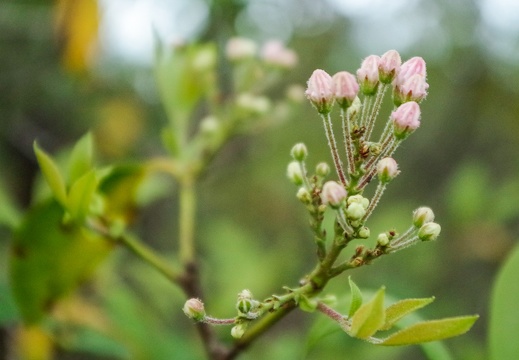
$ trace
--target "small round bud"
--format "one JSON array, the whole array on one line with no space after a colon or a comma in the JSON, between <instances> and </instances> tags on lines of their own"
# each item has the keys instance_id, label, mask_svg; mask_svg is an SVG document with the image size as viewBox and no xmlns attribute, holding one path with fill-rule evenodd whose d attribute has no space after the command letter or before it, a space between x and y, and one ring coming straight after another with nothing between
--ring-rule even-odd
<instances>
[{"instance_id":1,"label":"small round bud","mask_svg":"<svg viewBox=\"0 0 519 360\"><path fill-rule=\"evenodd\" d=\"M244 335L246 328L244 325L245 324L238 324L231 329L231 336L236 339L238 339L242 337Z\"/></svg>"},{"instance_id":2,"label":"small round bud","mask_svg":"<svg viewBox=\"0 0 519 360\"><path fill-rule=\"evenodd\" d=\"M301 162L305 160L308 154L308 151L304 143L299 143L295 145L294 145L292 149L291 150L291 155L294 159L295 160Z\"/></svg>"},{"instance_id":3,"label":"small round bud","mask_svg":"<svg viewBox=\"0 0 519 360\"><path fill-rule=\"evenodd\" d=\"M418 233L418 237L423 241L431 241L436 240L439 235L441 231L441 227L439 224L432 222L427 222L429 223L425 223L419 230Z\"/></svg>"},{"instance_id":4,"label":"small round bud","mask_svg":"<svg viewBox=\"0 0 519 360\"><path fill-rule=\"evenodd\" d=\"M249 39L245 38L237 37L229 39L226 45L225 52L227 58L232 61L238 61L254 57L257 51L257 46L255 42Z\"/></svg>"},{"instance_id":5,"label":"small round bud","mask_svg":"<svg viewBox=\"0 0 519 360\"><path fill-rule=\"evenodd\" d=\"M385 233L380 233L377 238L377 244L380 246L384 247L388 245L390 241L388 235Z\"/></svg>"},{"instance_id":6,"label":"small round bud","mask_svg":"<svg viewBox=\"0 0 519 360\"><path fill-rule=\"evenodd\" d=\"M431 208L427 207L420 207L413 212L413 224L416 228L420 228L425 224L431 222L433 222L435 217L433 212Z\"/></svg>"},{"instance_id":7,"label":"small round bud","mask_svg":"<svg viewBox=\"0 0 519 360\"><path fill-rule=\"evenodd\" d=\"M270 110L271 106L271 102L267 97L263 96L254 95L249 93L242 93L237 96L236 101L236 105L241 109L251 113L260 115L264 114Z\"/></svg>"},{"instance_id":8,"label":"small round bud","mask_svg":"<svg viewBox=\"0 0 519 360\"><path fill-rule=\"evenodd\" d=\"M406 81L412 76L416 74L420 75L424 78L426 78L426 64L423 58L419 57L413 57L405 62L401 65L400 70L397 76L394 81L395 85L401 85Z\"/></svg>"},{"instance_id":9,"label":"small round bud","mask_svg":"<svg viewBox=\"0 0 519 360\"><path fill-rule=\"evenodd\" d=\"M348 108L352 103L355 99L359 90L359 86L356 80L355 76L350 73L345 71L337 72L332 78L334 83L334 88L335 98L338 104L344 109Z\"/></svg>"},{"instance_id":10,"label":"small round bud","mask_svg":"<svg viewBox=\"0 0 519 360\"><path fill-rule=\"evenodd\" d=\"M187 317L188 317L196 321L200 321L204 319L206 315L204 306L203 302L198 299L194 298L190 298L192 299L187 300L183 307L183 311Z\"/></svg>"},{"instance_id":11,"label":"small round bud","mask_svg":"<svg viewBox=\"0 0 519 360\"><path fill-rule=\"evenodd\" d=\"M305 187L301 187L298 191L296 195L296 196L302 203L307 204L311 204L312 202L312 197L310 193Z\"/></svg>"},{"instance_id":12,"label":"small round bud","mask_svg":"<svg viewBox=\"0 0 519 360\"><path fill-rule=\"evenodd\" d=\"M399 54L396 50L390 50L381 56L379 67L379 78L382 83L389 84L395 77L399 73L401 64L401 58Z\"/></svg>"},{"instance_id":13,"label":"small round bud","mask_svg":"<svg viewBox=\"0 0 519 360\"><path fill-rule=\"evenodd\" d=\"M296 161L291 161L293 162L290 162L287 168L287 176L291 182L292 182L296 185L299 186L303 184L303 176L304 176L302 172L300 163Z\"/></svg>"},{"instance_id":14,"label":"small round bud","mask_svg":"<svg viewBox=\"0 0 519 360\"><path fill-rule=\"evenodd\" d=\"M379 81L379 71L378 69L380 61L380 57L376 55L371 55L366 58L363 61L360 68L357 71L357 76L361 91L366 95L373 95L376 91Z\"/></svg>"},{"instance_id":15,"label":"small round bud","mask_svg":"<svg viewBox=\"0 0 519 360\"><path fill-rule=\"evenodd\" d=\"M394 159L389 157L387 157L380 160L377 164L377 172L379 180L383 183L387 183L394 179L399 173L398 165Z\"/></svg>"},{"instance_id":16,"label":"small round bud","mask_svg":"<svg viewBox=\"0 0 519 360\"><path fill-rule=\"evenodd\" d=\"M366 198L361 195L357 194L358 195L355 195L348 197L347 202L348 205L355 203L361 204L364 209L367 209L369 205L369 199Z\"/></svg>"},{"instance_id":17,"label":"small round bud","mask_svg":"<svg viewBox=\"0 0 519 360\"><path fill-rule=\"evenodd\" d=\"M347 116L352 122L356 120L356 118L360 112L360 111L362 107L362 103L359 97L356 97L349 108L347 110Z\"/></svg>"},{"instance_id":18,"label":"small round bud","mask_svg":"<svg viewBox=\"0 0 519 360\"><path fill-rule=\"evenodd\" d=\"M366 210L362 204L355 202L354 202L347 206L346 215L349 219L355 220L359 220L363 218L366 213Z\"/></svg>"},{"instance_id":19,"label":"small round bud","mask_svg":"<svg viewBox=\"0 0 519 360\"><path fill-rule=\"evenodd\" d=\"M330 112L334 102L334 84L331 76L323 70L317 69L312 74L307 83L307 89L305 93L306 96L317 110L320 114L326 114Z\"/></svg>"},{"instance_id":20,"label":"small round bud","mask_svg":"<svg viewBox=\"0 0 519 360\"><path fill-rule=\"evenodd\" d=\"M321 194L321 198L324 204L329 204L332 208L337 209L343 205L345 200L347 196L347 192L343 186L338 183L334 181L327 181L323 186Z\"/></svg>"},{"instance_id":21,"label":"small round bud","mask_svg":"<svg viewBox=\"0 0 519 360\"><path fill-rule=\"evenodd\" d=\"M394 134L397 139L404 139L413 132L420 126L420 119L421 113L419 105L415 101L411 101L403 104L399 106L396 110L392 112L390 118L393 123L394 129Z\"/></svg>"},{"instance_id":22,"label":"small round bud","mask_svg":"<svg viewBox=\"0 0 519 360\"><path fill-rule=\"evenodd\" d=\"M365 226L358 230L358 237L362 239L366 239L369 238L370 234L370 230L369 228Z\"/></svg>"},{"instance_id":23,"label":"small round bud","mask_svg":"<svg viewBox=\"0 0 519 360\"><path fill-rule=\"evenodd\" d=\"M316 169L316 175L321 177L324 178L329 175L330 171L330 168L328 164L324 162L320 162L322 163L317 164Z\"/></svg>"},{"instance_id":24,"label":"small round bud","mask_svg":"<svg viewBox=\"0 0 519 360\"><path fill-rule=\"evenodd\" d=\"M238 294L238 297L236 307L239 312L243 314L247 314L248 313L252 310L254 310L255 301L253 299L252 294L249 290L245 289Z\"/></svg>"},{"instance_id":25,"label":"small round bud","mask_svg":"<svg viewBox=\"0 0 519 360\"><path fill-rule=\"evenodd\" d=\"M298 61L298 57L295 51L286 47L281 41L277 40L269 40L262 46L260 55L264 62L271 65L277 66L288 69L292 68L296 65Z\"/></svg>"},{"instance_id":26,"label":"small round bud","mask_svg":"<svg viewBox=\"0 0 519 360\"><path fill-rule=\"evenodd\" d=\"M399 105L406 102L412 101L419 102L425 98L427 94L427 90L429 86L425 79L422 75L416 74L407 79L404 83L395 86L393 92L393 100L395 105Z\"/></svg>"}]
</instances>

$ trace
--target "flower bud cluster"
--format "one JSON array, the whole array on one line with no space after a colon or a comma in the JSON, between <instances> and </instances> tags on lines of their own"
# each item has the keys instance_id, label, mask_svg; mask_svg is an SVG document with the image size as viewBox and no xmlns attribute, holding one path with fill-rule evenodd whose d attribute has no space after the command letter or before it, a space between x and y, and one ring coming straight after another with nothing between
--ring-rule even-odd
<instances>
[{"instance_id":1,"label":"flower bud cluster","mask_svg":"<svg viewBox=\"0 0 519 360\"><path fill-rule=\"evenodd\" d=\"M270 40L264 43L260 50L256 43L251 39L239 37L235 37L228 40L225 50L226 57L231 61L237 62L252 59L258 55L262 59L264 63L275 66L289 69L294 67L298 61L298 57L294 50L287 48L280 40Z\"/></svg>"}]
</instances>

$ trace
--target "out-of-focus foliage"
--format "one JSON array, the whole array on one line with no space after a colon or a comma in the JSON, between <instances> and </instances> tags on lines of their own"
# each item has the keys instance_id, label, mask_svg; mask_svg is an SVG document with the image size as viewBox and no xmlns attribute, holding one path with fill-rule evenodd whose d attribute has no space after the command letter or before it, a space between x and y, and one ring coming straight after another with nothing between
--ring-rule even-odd
<instances>
[{"instance_id":1,"label":"out-of-focus foliage","mask_svg":"<svg viewBox=\"0 0 519 360\"><path fill-rule=\"evenodd\" d=\"M423 107L422 126L396 155L402 172L373 217L373 234L393 223L403 231L413 208L422 203L432 206L443 229L439 241L399 253L355 273L355 281L375 289L385 284L395 298L436 295L440 300L432 310L424 309L426 319L461 312L482 314L473 331L446 344L455 359L485 360L491 286L498 270L518 239L519 145L518 63L513 52L503 53L500 49L514 49L513 43L503 47L503 41L519 36L513 27L495 30L487 21L492 15L486 1L405 1L398 2L372 1L368 12L353 2L343 2L347 12L339 12L332 1L214 1L209 3L206 30L199 36L222 47L225 39L236 33L262 40L280 34L298 51L302 63L285 81L304 83L313 69L323 68L330 72L354 68L362 57L395 47L405 56L422 55L428 63L430 93ZM93 40L103 9L93 1L10 0L0 3L0 166L2 173L0 196L0 353L7 353L7 339L13 338L22 316L14 305L8 284L8 244L22 212L31 203L36 166L31 144L36 138L44 149L64 149L91 127L103 158L137 160L151 153L159 154L160 130L166 122L150 68L111 55L107 49L93 50ZM231 314L236 292L248 287L261 298L293 283L307 271L313 249L305 218L284 175L290 147L303 140L316 161L329 160L319 120L305 103L297 117L256 138L240 137L218 155L201 185L198 238L208 293L208 313ZM59 343L57 357L119 358L200 359L194 329L181 313L182 299L179 293L150 269L123 251L117 251L114 257L98 269L96 277L80 290L86 300L71 300L67 307L54 309L62 321L63 342ZM275 331L250 349L242 359L283 358L331 359L338 353L373 359L420 359L426 356L417 348L372 348L339 332L321 337L317 345L302 356L301 341L307 337L300 331L316 318L313 329L325 330L327 321L314 314L291 315ZM175 226L175 194L144 211L134 225L150 244L167 254L177 247L171 241ZM507 356L495 352L497 338L504 340L515 313L505 308L516 295L507 276L516 256L509 261L495 290L491 328L504 331L501 337L493 333L490 350L497 360ZM20 340L29 339L28 352L46 346L46 336L31 328ZM347 298L349 290L345 280L332 282L331 289ZM43 241L53 230L59 242L59 229L43 226L37 239ZM228 68L221 64L219 82L229 87ZM496 326L501 310L511 315ZM37 215L44 221L54 212ZM505 299L499 295L503 289L510 291ZM262 267L264 274L258 278L256 268ZM45 323L47 329L57 324Z\"/></svg>"}]
</instances>

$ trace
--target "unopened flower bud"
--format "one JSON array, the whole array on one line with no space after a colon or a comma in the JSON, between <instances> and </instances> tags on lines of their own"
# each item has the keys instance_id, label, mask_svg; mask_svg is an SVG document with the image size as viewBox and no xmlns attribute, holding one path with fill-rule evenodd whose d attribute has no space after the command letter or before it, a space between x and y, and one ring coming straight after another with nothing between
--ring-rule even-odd
<instances>
[{"instance_id":1,"label":"unopened flower bud","mask_svg":"<svg viewBox=\"0 0 519 360\"><path fill-rule=\"evenodd\" d=\"M262 47L260 56L265 62L265 63L285 68L293 68L297 64L298 58L296 53L292 49L288 49L281 41L277 40L269 40Z\"/></svg>"},{"instance_id":2,"label":"unopened flower bud","mask_svg":"<svg viewBox=\"0 0 519 360\"><path fill-rule=\"evenodd\" d=\"M231 329L231 336L236 339L238 339L242 337L244 335L246 328L245 324L238 324Z\"/></svg>"},{"instance_id":3,"label":"unopened flower bud","mask_svg":"<svg viewBox=\"0 0 519 360\"><path fill-rule=\"evenodd\" d=\"M419 57L413 57L405 62L401 65L400 70L397 76L394 81L395 85L400 85L404 83L412 76L416 74L421 75L425 80L426 76L426 64L423 58Z\"/></svg>"},{"instance_id":4,"label":"unopened flower bud","mask_svg":"<svg viewBox=\"0 0 519 360\"><path fill-rule=\"evenodd\" d=\"M240 108L255 114L260 114L258 115L264 114L270 110L271 106L270 100L264 96L259 96L248 93L242 93L237 96L236 101L236 105Z\"/></svg>"},{"instance_id":5,"label":"unopened flower bud","mask_svg":"<svg viewBox=\"0 0 519 360\"><path fill-rule=\"evenodd\" d=\"M323 70L317 69L312 74L307 84L307 89L305 94L317 110L320 113L325 114L330 112L334 101L334 84L331 76Z\"/></svg>"},{"instance_id":6,"label":"unopened flower bud","mask_svg":"<svg viewBox=\"0 0 519 360\"><path fill-rule=\"evenodd\" d=\"M352 104L347 110L347 115L350 120L351 121L355 121L358 114L359 114L362 107L362 103L360 99L361 98L356 97L352 103Z\"/></svg>"},{"instance_id":7,"label":"unopened flower bud","mask_svg":"<svg viewBox=\"0 0 519 360\"><path fill-rule=\"evenodd\" d=\"M380 160L377 164L377 171L378 177L380 182L384 183L388 183L392 180L399 174L398 165L394 159L390 157L387 157Z\"/></svg>"},{"instance_id":8,"label":"unopened flower bud","mask_svg":"<svg viewBox=\"0 0 519 360\"><path fill-rule=\"evenodd\" d=\"M296 195L296 196L299 200L305 204L311 204L312 202L312 197L310 193L305 187L301 187L298 191Z\"/></svg>"},{"instance_id":9,"label":"unopened flower bud","mask_svg":"<svg viewBox=\"0 0 519 360\"><path fill-rule=\"evenodd\" d=\"M415 74L409 78L403 83L395 86L393 93L393 100L396 106L409 101L414 101L419 102L425 98L427 94L427 90L429 86L423 76L419 74Z\"/></svg>"},{"instance_id":10,"label":"unopened flower bud","mask_svg":"<svg viewBox=\"0 0 519 360\"><path fill-rule=\"evenodd\" d=\"M366 198L361 195L357 194L358 195L353 195L349 197L348 196L347 203L349 205L355 203L361 204L364 209L367 209L369 205L369 199Z\"/></svg>"},{"instance_id":11,"label":"unopened flower bud","mask_svg":"<svg viewBox=\"0 0 519 360\"><path fill-rule=\"evenodd\" d=\"M303 178L304 176L302 172L300 163L296 161L291 161L293 162L290 162L287 168L287 176L292 183L299 186L303 184Z\"/></svg>"},{"instance_id":12,"label":"unopened flower bud","mask_svg":"<svg viewBox=\"0 0 519 360\"><path fill-rule=\"evenodd\" d=\"M357 71L357 76L361 91L366 95L373 95L377 88L379 81L379 71L378 69L380 61L380 57L375 55L370 55L362 62L361 66Z\"/></svg>"},{"instance_id":13,"label":"unopened flower bud","mask_svg":"<svg viewBox=\"0 0 519 360\"><path fill-rule=\"evenodd\" d=\"M187 300L183 307L183 311L185 315L192 319L196 321L200 321L204 319L206 315L205 312L204 304L200 300L195 298L190 298L192 299Z\"/></svg>"},{"instance_id":14,"label":"unopened flower bud","mask_svg":"<svg viewBox=\"0 0 519 360\"><path fill-rule=\"evenodd\" d=\"M427 207L420 207L413 212L413 224L416 228L420 228L425 224L431 222L433 222L435 217L433 212L431 208Z\"/></svg>"},{"instance_id":15,"label":"unopened flower bud","mask_svg":"<svg viewBox=\"0 0 519 360\"><path fill-rule=\"evenodd\" d=\"M385 233L380 233L377 238L377 243L378 245L383 247L388 245L390 241L388 235Z\"/></svg>"},{"instance_id":16,"label":"unopened flower bud","mask_svg":"<svg viewBox=\"0 0 519 360\"><path fill-rule=\"evenodd\" d=\"M348 205L346 212L346 216L350 219L355 220L359 220L363 218L366 213L366 210L362 204L355 202Z\"/></svg>"},{"instance_id":17,"label":"unopened flower bud","mask_svg":"<svg viewBox=\"0 0 519 360\"><path fill-rule=\"evenodd\" d=\"M394 130L394 134L397 139L404 139L418 128L420 124L420 119L421 113L419 105L415 101L411 101L403 104L399 106L396 110L392 112L391 117L391 121L393 122Z\"/></svg>"},{"instance_id":18,"label":"unopened flower bud","mask_svg":"<svg viewBox=\"0 0 519 360\"><path fill-rule=\"evenodd\" d=\"M334 181L327 181L323 186L321 194L321 198L324 204L329 204L331 207L336 209L341 207L344 203L347 196L347 192L344 187L340 184Z\"/></svg>"},{"instance_id":19,"label":"unopened flower bud","mask_svg":"<svg viewBox=\"0 0 519 360\"><path fill-rule=\"evenodd\" d=\"M238 294L238 298L237 302L236 307L239 312L243 314L247 314L251 311L255 310L255 308L257 304L257 302L253 300L252 294L249 290L245 289Z\"/></svg>"},{"instance_id":20,"label":"unopened flower bud","mask_svg":"<svg viewBox=\"0 0 519 360\"><path fill-rule=\"evenodd\" d=\"M295 145L294 145L292 149L291 150L291 155L296 161L301 162L305 160L307 156L308 152L306 147L304 143L299 143Z\"/></svg>"},{"instance_id":21,"label":"unopened flower bud","mask_svg":"<svg viewBox=\"0 0 519 360\"><path fill-rule=\"evenodd\" d=\"M401 60L400 54L395 50L390 50L381 56L379 67L379 78L381 82L387 84L391 83L400 70Z\"/></svg>"},{"instance_id":22,"label":"unopened flower bud","mask_svg":"<svg viewBox=\"0 0 519 360\"><path fill-rule=\"evenodd\" d=\"M257 46L255 42L250 39L238 37L235 37L228 40L225 51L227 58L232 61L238 61L254 57L257 51Z\"/></svg>"},{"instance_id":23,"label":"unopened flower bud","mask_svg":"<svg viewBox=\"0 0 519 360\"><path fill-rule=\"evenodd\" d=\"M359 86L355 77L355 76L350 73L345 71L337 72L332 78L334 83L335 98L338 104L344 109L348 108L352 103L355 99L359 90Z\"/></svg>"},{"instance_id":24,"label":"unopened flower bud","mask_svg":"<svg viewBox=\"0 0 519 360\"><path fill-rule=\"evenodd\" d=\"M362 239L366 239L369 238L370 234L370 229L365 226L358 230L358 237Z\"/></svg>"},{"instance_id":25,"label":"unopened flower bud","mask_svg":"<svg viewBox=\"0 0 519 360\"><path fill-rule=\"evenodd\" d=\"M316 169L316 175L321 177L324 178L329 175L330 171L330 168L328 164L324 162L320 162L322 163L317 164Z\"/></svg>"},{"instance_id":26,"label":"unopened flower bud","mask_svg":"<svg viewBox=\"0 0 519 360\"><path fill-rule=\"evenodd\" d=\"M429 223L425 223L419 230L418 233L418 237L423 241L431 241L436 240L439 235L441 231L441 227L439 224L432 222L427 222Z\"/></svg>"}]
</instances>

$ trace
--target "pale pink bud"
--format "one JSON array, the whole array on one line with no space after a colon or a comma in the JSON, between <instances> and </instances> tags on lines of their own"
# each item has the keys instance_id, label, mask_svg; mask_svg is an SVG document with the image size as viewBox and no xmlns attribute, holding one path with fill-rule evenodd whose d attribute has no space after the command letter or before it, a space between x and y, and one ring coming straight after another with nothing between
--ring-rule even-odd
<instances>
[{"instance_id":1,"label":"pale pink bud","mask_svg":"<svg viewBox=\"0 0 519 360\"><path fill-rule=\"evenodd\" d=\"M356 80L355 76L350 73L345 71L337 72L332 78L334 83L335 98L339 105L344 109L350 106L356 97L359 90L359 86Z\"/></svg>"},{"instance_id":2,"label":"pale pink bud","mask_svg":"<svg viewBox=\"0 0 519 360\"><path fill-rule=\"evenodd\" d=\"M395 77L400 72L401 60L400 54L395 50L390 50L381 56L379 67L379 78L382 83L389 84Z\"/></svg>"},{"instance_id":3,"label":"pale pink bud","mask_svg":"<svg viewBox=\"0 0 519 360\"><path fill-rule=\"evenodd\" d=\"M187 300L183 307L183 311L185 315L194 320L199 321L203 320L206 317L205 312L204 305L201 300L194 298L190 298L192 299Z\"/></svg>"},{"instance_id":4,"label":"pale pink bud","mask_svg":"<svg viewBox=\"0 0 519 360\"><path fill-rule=\"evenodd\" d=\"M323 186L321 194L321 199L324 204L329 204L333 208L338 208L342 206L347 196L347 192L343 186L338 183L334 181L327 181Z\"/></svg>"},{"instance_id":5,"label":"pale pink bud","mask_svg":"<svg viewBox=\"0 0 519 360\"><path fill-rule=\"evenodd\" d=\"M317 69L312 74L310 78L307 83L307 89L305 93L307 97L312 103L320 113L326 113L330 112L334 101L334 84L331 76L323 70Z\"/></svg>"},{"instance_id":6,"label":"pale pink bud","mask_svg":"<svg viewBox=\"0 0 519 360\"><path fill-rule=\"evenodd\" d=\"M377 164L377 172L379 180L383 183L387 183L393 179L399 174L398 165L394 159L390 157L387 157L380 160Z\"/></svg>"},{"instance_id":7,"label":"pale pink bud","mask_svg":"<svg viewBox=\"0 0 519 360\"><path fill-rule=\"evenodd\" d=\"M419 57L413 57L401 65L399 74L395 79L395 85L400 85L404 83L412 76L416 74L419 74L425 78L426 78L426 64L423 58Z\"/></svg>"},{"instance_id":8,"label":"pale pink bud","mask_svg":"<svg viewBox=\"0 0 519 360\"><path fill-rule=\"evenodd\" d=\"M357 76L360 86L360 88L364 94L369 95L373 94L377 87L379 80L379 71L378 69L380 61L380 57L376 55L371 55L366 58L363 61L360 68L357 71Z\"/></svg>"},{"instance_id":9,"label":"pale pink bud","mask_svg":"<svg viewBox=\"0 0 519 360\"><path fill-rule=\"evenodd\" d=\"M392 112L391 117L394 127L394 132L395 136L399 139L404 139L415 130L419 127L420 123L420 119L421 113L419 105L415 101L411 101L403 104L399 106L396 110Z\"/></svg>"},{"instance_id":10,"label":"pale pink bud","mask_svg":"<svg viewBox=\"0 0 519 360\"><path fill-rule=\"evenodd\" d=\"M271 40L266 42L263 46L261 50L261 57L266 63L286 68L290 68L294 67L297 63L298 59L297 54L293 50L286 48L282 42L278 40Z\"/></svg>"},{"instance_id":11,"label":"pale pink bud","mask_svg":"<svg viewBox=\"0 0 519 360\"><path fill-rule=\"evenodd\" d=\"M414 101L419 102L424 99L427 94L427 90L429 86L422 75L418 74L414 74L403 83L395 86L393 94L394 99L394 103L397 105L410 101Z\"/></svg>"},{"instance_id":12,"label":"pale pink bud","mask_svg":"<svg viewBox=\"0 0 519 360\"><path fill-rule=\"evenodd\" d=\"M226 55L229 60L236 61L254 57L257 51L257 46L255 42L251 40L246 38L236 37L229 39L226 45Z\"/></svg>"}]
</instances>

